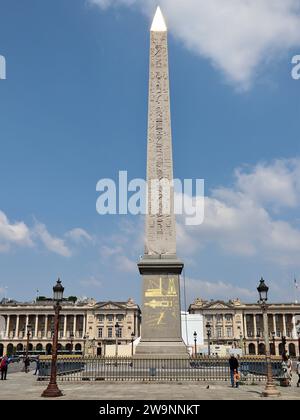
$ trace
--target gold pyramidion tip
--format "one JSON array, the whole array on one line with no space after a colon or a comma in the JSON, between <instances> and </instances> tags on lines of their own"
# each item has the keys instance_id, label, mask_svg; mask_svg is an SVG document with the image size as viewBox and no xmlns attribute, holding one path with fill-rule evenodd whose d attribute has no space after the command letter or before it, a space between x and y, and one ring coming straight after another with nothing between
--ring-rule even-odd
<instances>
[{"instance_id":1,"label":"gold pyramidion tip","mask_svg":"<svg viewBox=\"0 0 300 420\"><path fill-rule=\"evenodd\" d=\"M151 31L158 32L163 32L167 31L167 27L163 15L159 6L158 6L152 23L151 30Z\"/></svg>"}]
</instances>

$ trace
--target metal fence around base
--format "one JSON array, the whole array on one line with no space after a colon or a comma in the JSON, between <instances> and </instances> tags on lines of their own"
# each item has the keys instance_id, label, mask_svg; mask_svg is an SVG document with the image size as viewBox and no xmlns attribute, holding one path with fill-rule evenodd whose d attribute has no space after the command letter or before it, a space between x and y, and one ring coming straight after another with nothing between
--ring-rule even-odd
<instances>
[{"instance_id":1,"label":"metal fence around base","mask_svg":"<svg viewBox=\"0 0 300 420\"><path fill-rule=\"evenodd\" d=\"M166 358L96 357L68 357L66 358L60 357L57 362L57 381L124 381L153 382L175 381L179 382L184 381L230 381L230 376L229 362L227 358L214 358L202 357L182 359ZM266 380L266 364L264 358L251 358L247 357L239 359L241 382L254 383ZM39 380L49 380L51 364L51 359L40 360ZM272 369L274 378L280 377L281 363L278 359L272 361Z\"/></svg>"}]
</instances>

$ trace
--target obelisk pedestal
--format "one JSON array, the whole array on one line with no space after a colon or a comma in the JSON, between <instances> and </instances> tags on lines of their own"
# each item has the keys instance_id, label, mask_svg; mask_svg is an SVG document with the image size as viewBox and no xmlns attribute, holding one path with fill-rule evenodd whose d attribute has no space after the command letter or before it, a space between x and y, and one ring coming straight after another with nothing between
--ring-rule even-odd
<instances>
[{"instance_id":1,"label":"obelisk pedestal","mask_svg":"<svg viewBox=\"0 0 300 420\"><path fill-rule=\"evenodd\" d=\"M158 6L151 28L149 85L147 162L147 183L148 205L146 219L145 253L138 266L143 282L143 294L141 340L136 350L136 356L188 357L188 353L185 345L182 340L181 327L180 294L180 276L184 264L176 257L176 228L174 211L173 170L170 105L168 59L167 28L162 14ZM163 185L165 181L170 185L166 190Z\"/></svg>"}]
</instances>

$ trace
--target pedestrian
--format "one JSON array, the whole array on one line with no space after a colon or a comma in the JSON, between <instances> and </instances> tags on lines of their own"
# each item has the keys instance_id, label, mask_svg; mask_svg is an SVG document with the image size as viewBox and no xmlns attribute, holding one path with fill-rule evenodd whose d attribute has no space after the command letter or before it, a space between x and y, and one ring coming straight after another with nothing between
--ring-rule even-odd
<instances>
[{"instance_id":1,"label":"pedestrian","mask_svg":"<svg viewBox=\"0 0 300 420\"><path fill-rule=\"evenodd\" d=\"M34 375L35 375L39 372L40 368L40 363L39 354L36 359L36 369Z\"/></svg>"},{"instance_id":2,"label":"pedestrian","mask_svg":"<svg viewBox=\"0 0 300 420\"><path fill-rule=\"evenodd\" d=\"M297 387L299 387L300 385L300 358L299 356L297 363L297 372L298 376Z\"/></svg>"},{"instance_id":3,"label":"pedestrian","mask_svg":"<svg viewBox=\"0 0 300 420\"><path fill-rule=\"evenodd\" d=\"M292 365L291 361L286 353L283 353L282 356L282 361L281 365L282 373L281 382L281 386L290 386L291 379L292 375L291 368L292 370Z\"/></svg>"},{"instance_id":4,"label":"pedestrian","mask_svg":"<svg viewBox=\"0 0 300 420\"><path fill-rule=\"evenodd\" d=\"M1 380L5 380L7 379L7 375L8 365L10 362L10 360L7 355L4 355L1 360L0 366L1 374Z\"/></svg>"},{"instance_id":5,"label":"pedestrian","mask_svg":"<svg viewBox=\"0 0 300 420\"><path fill-rule=\"evenodd\" d=\"M230 358L229 358L230 376L231 382L231 386L234 387L238 388L239 384L237 380L239 372L238 371L239 367L239 363L237 359L234 354L231 354Z\"/></svg>"},{"instance_id":6,"label":"pedestrian","mask_svg":"<svg viewBox=\"0 0 300 420\"><path fill-rule=\"evenodd\" d=\"M28 356L26 358L25 356L24 364L25 368L25 372L27 373L29 372L30 360Z\"/></svg>"}]
</instances>

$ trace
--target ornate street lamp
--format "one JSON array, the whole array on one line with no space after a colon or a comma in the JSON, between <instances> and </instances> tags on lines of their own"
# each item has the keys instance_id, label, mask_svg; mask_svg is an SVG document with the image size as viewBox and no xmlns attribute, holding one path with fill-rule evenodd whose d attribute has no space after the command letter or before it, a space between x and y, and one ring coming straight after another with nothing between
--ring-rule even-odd
<instances>
[{"instance_id":1,"label":"ornate street lamp","mask_svg":"<svg viewBox=\"0 0 300 420\"><path fill-rule=\"evenodd\" d=\"M259 355L259 343L260 339L259 341L260 337L260 331L258 331L256 335L257 347L257 355Z\"/></svg>"},{"instance_id":2,"label":"ornate street lamp","mask_svg":"<svg viewBox=\"0 0 300 420\"><path fill-rule=\"evenodd\" d=\"M134 354L134 339L135 335L133 331L131 334L131 356L135 355Z\"/></svg>"},{"instance_id":3,"label":"ornate street lamp","mask_svg":"<svg viewBox=\"0 0 300 420\"><path fill-rule=\"evenodd\" d=\"M25 354L24 365L24 369L25 373L28 373L29 371L29 364L27 360L28 359L29 349L29 343L31 331L32 326L30 325L32 324L27 324L26 329L27 327L27 336L26 345ZM23 335L25 336L25 332L26 330L24 327L24 331Z\"/></svg>"},{"instance_id":4,"label":"ornate street lamp","mask_svg":"<svg viewBox=\"0 0 300 420\"><path fill-rule=\"evenodd\" d=\"M195 330L193 334L194 338L194 354L196 358L197 355L197 333Z\"/></svg>"},{"instance_id":5,"label":"ornate street lamp","mask_svg":"<svg viewBox=\"0 0 300 420\"><path fill-rule=\"evenodd\" d=\"M275 339L276 333L275 331L274 331L271 332L272 337L273 347L273 352L275 356L276 354Z\"/></svg>"},{"instance_id":6,"label":"ornate street lamp","mask_svg":"<svg viewBox=\"0 0 300 420\"><path fill-rule=\"evenodd\" d=\"M54 317L54 330L52 351L51 372L50 381L47 387L42 394L42 397L58 397L63 395L60 389L58 388L56 379L57 373L57 348L58 342L59 320L59 315L61 308L60 304L63 299L64 288L61 283L60 279L58 279L56 284L53 288L53 296L55 316Z\"/></svg>"},{"instance_id":7,"label":"ornate street lamp","mask_svg":"<svg viewBox=\"0 0 300 420\"><path fill-rule=\"evenodd\" d=\"M271 361L269 341L268 322L267 306L268 292L269 288L265 283L263 278L261 278L259 285L257 288L259 295L259 304L261 305L263 316L264 337L265 345L265 351L267 374L267 382L264 390L262 396L268 397L271 396L280 396L280 392L277 389L275 384L273 380L272 367Z\"/></svg>"},{"instance_id":8,"label":"ornate street lamp","mask_svg":"<svg viewBox=\"0 0 300 420\"><path fill-rule=\"evenodd\" d=\"M26 348L26 352L25 356L27 359L28 355L29 349L29 344L30 336L32 328L31 324L28 324L27 327L27 337Z\"/></svg>"},{"instance_id":9,"label":"ornate street lamp","mask_svg":"<svg viewBox=\"0 0 300 420\"><path fill-rule=\"evenodd\" d=\"M211 326L209 322L206 325L207 332L208 348L208 356L210 356L210 344L211 330Z\"/></svg>"},{"instance_id":10,"label":"ornate street lamp","mask_svg":"<svg viewBox=\"0 0 300 420\"><path fill-rule=\"evenodd\" d=\"M88 337L85 335L83 337L83 357L85 357L86 349L86 342Z\"/></svg>"}]
</instances>

